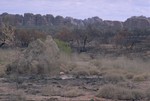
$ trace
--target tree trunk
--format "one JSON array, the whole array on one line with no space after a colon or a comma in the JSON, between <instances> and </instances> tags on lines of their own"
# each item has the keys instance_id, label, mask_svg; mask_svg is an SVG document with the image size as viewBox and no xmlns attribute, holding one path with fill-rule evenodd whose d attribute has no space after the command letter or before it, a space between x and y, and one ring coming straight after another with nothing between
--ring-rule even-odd
<instances>
[{"instance_id":1,"label":"tree trunk","mask_svg":"<svg viewBox=\"0 0 150 101\"><path fill-rule=\"evenodd\" d=\"M87 36L86 36L83 41L83 45L80 50L80 52L85 52L86 50L87 38Z\"/></svg>"}]
</instances>

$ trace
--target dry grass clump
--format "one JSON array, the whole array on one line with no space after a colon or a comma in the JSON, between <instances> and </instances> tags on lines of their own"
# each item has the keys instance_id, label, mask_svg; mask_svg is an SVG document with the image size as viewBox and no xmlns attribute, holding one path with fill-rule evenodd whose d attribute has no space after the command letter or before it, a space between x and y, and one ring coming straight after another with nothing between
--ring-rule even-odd
<instances>
[{"instance_id":1,"label":"dry grass clump","mask_svg":"<svg viewBox=\"0 0 150 101\"><path fill-rule=\"evenodd\" d=\"M119 79L121 81L123 81L124 79L128 79L131 80L137 78L134 76L140 74L144 73L148 73L150 70L149 68L150 64L148 61L146 61L139 59L133 58L135 59L131 59L124 56L120 57L98 57L92 60L88 54L74 54L76 53L72 54L71 55L70 57L66 56L62 56L64 57L59 60L63 61L63 71L64 71L71 74L78 75L101 75L106 74L106 79L110 77L112 79L116 78L117 79L116 81L115 79L114 82L118 82ZM113 81L113 80L111 80L109 81ZM112 78L111 76L112 74Z\"/></svg>"},{"instance_id":2,"label":"dry grass clump","mask_svg":"<svg viewBox=\"0 0 150 101\"><path fill-rule=\"evenodd\" d=\"M15 49L0 49L0 63L1 65L5 65L12 62L13 61L17 58L20 54L19 50Z\"/></svg>"},{"instance_id":3,"label":"dry grass clump","mask_svg":"<svg viewBox=\"0 0 150 101\"><path fill-rule=\"evenodd\" d=\"M131 89L124 88L113 85L106 85L102 87L98 92L97 96L100 97L109 99L118 100L133 100L131 101L137 100L141 100L145 98L145 93L139 90Z\"/></svg>"},{"instance_id":4,"label":"dry grass clump","mask_svg":"<svg viewBox=\"0 0 150 101\"><path fill-rule=\"evenodd\" d=\"M136 89L136 85L132 82L130 81L126 81L124 82L120 82L115 85L117 86L127 88L132 89Z\"/></svg>"},{"instance_id":5,"label":"dry grass clump","mask_svg":"<svg viewBox=\"0 0 150 101\"><path fill-rule=\"evenodd\" d=\"M89 75L89 71L85 68L81 68L83 67L79 68L78 67L74 69L70 72L70 73L74 75L83 76L88 76Z\"/></svg>"},{"instance_id":6,"label":"dry grass clump","mask_svg":"<svg viewBox=\"0 0 150 101\"><path fill-rule=\"evenodd\" d=\"M60 53L59 64L60 62L60 67L61 71L65 73L69 73L71 71L75 68L77 67L76 62L72 61L72 56L69 54Z\"/></svg>"},{"instance_id":7,"label":"dry grass clump","mask_svg":"<svg viewBox=\"0 0 150 101\"><path fill-rule=\"evenodd\" d=\"M50 85L46 85L48 86L43 87L41 91L41 93L45 96L60 96L62 92L62 88L59 88L55 86Z\"/></svg>"},{"instance_id":8,"label":"dry grass clump","mask_svg":"<svg viewBox=\"0 0 150 101\"><path fill-rule=\"evenodd\" d=\"M135 75L133 78L134 81L140 82L145 81L149 79L149 75L147 74L138 74L140 75Z\"/></svg>"},{"instance_id":9,"label":"dry grass clump","mask_svg":"<svg viewBox=\"0 0 150 101\"><path fill-rule=\"evenodd\" d=\"M70 89L64 90L64 92L60 95L63 97L75 97L82 96L83 95L83 91L82 91L77 88L72 88Z\"/></svg>"},{"instance_id":10,"label":"dry grass clump","mask_svg":"<svg viewBox=\"0 0 150 101\"><path fill-rule=\"evenodd\" d=\"M150 99L150 89L149 87L146 91L146 96L149 101Z\"/></svg>"},{"instance_id":11,"label":"dry grass clump","mask_svg":"<svg viewBox=\"0 0 150 101\"><path fill-rule=\"evenodd\" d=\"M82 61L89 62L87 61L91 60L91 58L89 54L85 53L81 53L79 54L73 54L74 56L73 55L74 60L78 61Z\"/></svg>"},{"instance_id":12,"label":"dry grass clump","mask_svg":"<svg viewBox=\"0 0 150 101\"><path fill-rule=\"evenodd\" d=\"M61 88L54 86L51 85L47 86L43 88L42 89L42 94L46 96L55 96L70 97L77 97L83 95L83 91L82 91L75 87L61 87Z\"/></svg>"},{"instance_id":13,"label":"dry grass clump","mask_svg":"<svg viewBox=\"0 0 150 101\"><path fill-rule=\"evenodd\" d=\"M103 67L102 66L102 64L100 60L95 59L91 61L90 62L90 63L99 68Z\"/></svg>"},{"instance_id":14,"label":"dry grass clump","mask_svg":"<svg viewBox=\"0 0 150 101\"><path fill-rule=\"evenodd\" d=\"M59 62L61 63L60 67L63 72L67 74L70 74L80 76L86 76L95 75L99 75L101 74L100 69L96 66L94 65L90 62L91 60L89 56L85 54L79 54L75 53L71 54L70 55L61 53L60 56Z\"/></svg>"},{"instance_id":15,"label":"dry grass clump","mask_svg":"<svg viewBox=\"0 0 150 101\"><path fill-rule=\"evenodd\" d=\"M97 67L98 69L101 73L104 78L105 81L107 82L116 83L121 81L130 80L141 82L144 81L149 80L150 75L149 77L148 73L150 72L150 64L149 60L144 60L137 58L133 58L133 59L125 57L126 56L121 56L123 57L103 57L103 58L101 57L90 61L90 63Z\"/></svg>"},{"instance_id":16,"label":"dry grass clump","mask_svg":"<svg viewBox=\"0 0 150 101\"><path fill-rule=\"evenodd\" d=\"M30 43L28 47L29 48L26 48L22 55L19 56L15 61L8 65L7 64L7 68L6 73L9 74L17 73L22 75L23 74L29 74L29 75L33 74L42 75L40 74L54 75L59 74L60 70L59 65L59 60L58 62L59 56L59 49L54 41L51 36L47 36L46 40L42 40L38 39L37 40Z\"/></svg>"},{"instance_id":17,"label":"dry grass clump","mask_svg":"<svg viewBox=\"0 0 150 101\"><path fill-rule=\"evenodd\" d=\"M83 54L82 55L80 54L70 54L72 55L62 54L61 52L59 61L61 64L61 66L60 67L63 72L75 75L80 75L84 76L93 75L97 75L99 74L99 70L98 67L95 66L88 61L90 60L87 55Z\"/></svg>"},{"instance_id":18,"label":"dry grass clump","mask_svg":"<svg viewBox=\"0 0 150 101\"><path fill-rule=\"evenodd\" d=\"M8 97L11 98L8 100L13 101L27 101L27 99L25 98L26 97L20 94L17 95Z\"/></svg>"},{"instance_id":19,"label":"dry grass clump","mask_svg":"<svg viewBox=\"0 0 150 101\"><path fill-rule=\"evenodd\" d=\"M97 59L91 61L90 63L98 67L103 71L103 70L107 71L105 70L120 70L130 73L139 74L144 73L148 73L150 70L150 62L148 60L146 61L136 58L131 59L124 56L120 57L103 57L103 58L101 57Z\"/></svg>"},{"instance_id":20,"label":"dry grass clump","mask_svg":"<svg viewBox=\"0 0 150 101\"><path fill-rule=\"evenodd\" d=\"M113 73L108 73L110 74L105 74L103 77L104 82L116 83L121 82L126 80L125 76L121 74Z\"/></svg>"},{"instance_id":21,"label":"dry grass clump","mask_svg":"<svg viewBox=\"0 0 150 101\"><path fill-rule=\"evenodd\" d=\"M126 72L125 77L130 80L133 79L134 75L133 73L127 73Z\"/></svg>"},{"instance_id":22,"label":"dry grass clump","mask_svg":"<svg viewBox=\"0 0 150 101\"><path fill-rule=\"evenodd\" d=\"M0 64L0 77L4 75L5 75L6 66L5 68L5 66Z\"/></svg>"},{"instance_id":23,"label":"dry grass clump","mask_svg":"<svg viewBox=\"0 0 150 101\"><path fill-rule=\"evenodd\" d=\"M79 75L84 76L97 75L101 74L100 73L99 69L96 67L86 62L79 62L77 63L76 64L76 68L75 68L70 72L71 74L81 76Z\"/></svg>"},{"instance_id":24,"label":"dry grass clump","mask_svg":"<svg viewBox=\"0 0 150 101\"><path fill-rule=\"evenodd\" d=\"M16 59L20 54L20 51L16 49L0 49L0 76L1 76L5 75L6 65L10 63Z\"/></svg>"}]
</instances>

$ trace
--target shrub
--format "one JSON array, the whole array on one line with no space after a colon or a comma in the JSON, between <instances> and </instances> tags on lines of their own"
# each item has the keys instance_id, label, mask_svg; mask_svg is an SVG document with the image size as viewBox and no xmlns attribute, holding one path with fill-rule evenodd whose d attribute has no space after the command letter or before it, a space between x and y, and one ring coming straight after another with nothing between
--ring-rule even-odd
<instances>
[{"instance_id":1,"label":"shrub","mask_svg":"<svg viewBox=\"0 0 150 101\"><path fill-rule=\"evenodd\" d=\"M81 76L86 76L90 75L88 69L87 69L83 67L79 68L77 67L73 69L70 73L74 75Z\"/></svg>"},{"instance_id":2,"label":"shrub","mask_svg":"<svg viewBox=\"0 0 150 101\"><path fill-rule=\"evenodd\" d=\"M16 30L14 36L15 34L15 42L17 46L24 47L28 47L29 43L30 43L35 40L40 38L41 39L46 39L46 34L42 32L36 30L28 29L18 29Z\"/></svg>"},{"instance_id":3,"label":"shrub","mask_svg":"<svg viewBox=\"0 0 150 101\"><path fill-rule=\"evenodd\" d=\"M69 44L65 42L58 39L55 39L55 41L58 46L60 50L61 51L67 54L70 54L72 50L71 49L69 45L67 45Z\"/></svg>"},{"instance_id":4,"label":"shrub","mask_svg":"<svg viewBox=\"0 0 150 101\"><path fill-rule=\"evenodd\" d=\"M59 60L59 49L54 41L51 36L47 36L46 40L44 41L43 41L39 39L29 44L28 48L25 49L22 55L21 55L13 62L7 65L6 74L10 74L19 73L20 75L25 74L35 74L39 75L44 74L54 75L55 74L59 74L60 70L59 63L58 58Z\"/></svg>"},{"instance_id":5,"label":"shrub","mask_svg":"<svg viewBox=\"0 0 150 101\"><path fill-rule=\"evenodd\" d=\"M75 97L83 95L83 92L77 88L71 88L73 87L69 88L71 87L66 87L60 88L56 86L52 85L47 85L49 86L45 86L42 90L42 94L44 95L51 96L56 96L69 97Z\"/></svg>"},{"instance_id":6,"label":"shrub","mask_svg":"<svg viewBox=\"0 0 150 101\"><path fill-rule=\"evenodd\" d=\"M42 91L41 91L43 95L48 96L60 96L62 92L62 89L59 88L55 86L52 85L49 85L45 86L43 89L42 87Z\"/></svg>"},{"instance_id":7,"label":"shrub","mask_svg":"<svg viewBox=\"0 0 150 101\"><path fill-rule=\"evenodd\" d=\"M99 91L97 95L99 97L110 99L123 100L133 100L131 101L136 100L140 100L145 98L145 93L142 92L142 91L134 89L133 91L133 89L129 89L115 86L116 85L106 85L102 87Z\"/></svg>"},{"instance_id":8,"label":"shrub","mask_svg":"<svg viewBox=\"0 0 150 101\"><path fill-rule=\"evenodd\" d=\"M134 75L135 74L129 73L128 73L125 75L127 79L133 79Z\"/></svg>"},{"instance_id":9,"label":"shrub","mask_svg":"<svg viewBox=\"0 0 150 101\"><path fill-rule=\"evenodd\" d=\"M0 47L1 47L5 44L7 43L7 45L9 41L9 45L11 43L12 45L14 38L14 31L15 29L10 25L6 24L2 24L1 28L2 27L1 29L0 27Z\"/></svg>"},{"instance_id":10,"label":"shrub","mask_svg":"<svg viewBox=\"0 0 150 101\"><path fill-rule=\"evenodd\" d=\"M82 94L84 93L80 90L78 89L69 89L71 90L64 91L62 94L63 97L76 97L84 95Z\"/></svg>"},{"instance_id":11,"label":"shrub","mask_svg":"<svg viewBox=\"0 0 150 101\"><path fill-rule=\"evenodd\" d=\"M107 74L106 73L103 77L103 79L105 82L116 83L123 81L125 81L125 77L121 74L111 73Z\"/></svg>"},{"instance_id":12,"label":"shrub","mask_svg":"<svg viewBox=\"0 0 150 101\"><path fill-rule=\"evenodd\" d=\"M142 75L138 75L134 76L133 80L139 82L145 81L148 80L148 75L146 74L140 74Z\"/></svg>"}]
</instances>

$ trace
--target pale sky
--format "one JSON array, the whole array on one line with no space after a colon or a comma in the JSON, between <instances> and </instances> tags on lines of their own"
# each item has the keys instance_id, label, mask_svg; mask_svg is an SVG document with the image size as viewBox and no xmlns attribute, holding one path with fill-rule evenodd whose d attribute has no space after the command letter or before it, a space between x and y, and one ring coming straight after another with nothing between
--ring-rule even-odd
<instances>
[{"instance_id":1,"label":"pale sky","mask_svg":"<svg viewBox=\"0 0 150 101\"><path fill-rule=\"evenodd\" d=\"M132 16L141 16L141 15L145 16L150 17L150 0L0 0L0 13L7 12L13 14L22 14L26 13L43 14L41 15L48 14L53 14L54 16L58 15L65 16L63 17L69 16L74 18L83 19L95 16L97 16L103 19L108 20L119 20L123 21Z\"/></svg>"}]
</instances>

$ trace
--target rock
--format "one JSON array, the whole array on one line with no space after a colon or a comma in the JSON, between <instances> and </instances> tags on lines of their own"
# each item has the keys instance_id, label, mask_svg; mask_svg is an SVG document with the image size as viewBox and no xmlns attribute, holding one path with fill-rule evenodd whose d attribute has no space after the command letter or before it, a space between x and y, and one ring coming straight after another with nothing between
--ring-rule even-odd
<instances>
[{"instance_id":1,"label":"rock","mask_svg":"<svg viewBox=\"0 0 150 101\"><path fill-rule=\"evenodd\" d=\"M6 67L8 67L6 71L7 74L13 73L26 74L48 74L52 75L54 74L58 74L60 73L59 62L58 63L59 55L59 49L54 41L51 36L47 36L46 40L42 41L43 40L38 39L35 41L29 44L28 48L24 51L22 56L18 57L20 58L16 60L16 61L11 64Z\"/></svg>"},{"instance_id":2,"label":"rock","mask_svg":"<svg viewBox=\"0 0 150 101\"><path fill-rule=\"evenodd\" d=\"M17 14L16 15L12 14L4 13L0 15L0 27L3 25L1 24L5 22L6 23L12 24L10 25L18 26L20 22L20 17L24 18L22 16ZM21 22L22 24L22 21Z\"/></svg>"},{"instance_id":3,"label":"rock","mask_svg":"<svg viewBox=\"0 0 150 101\"><path fill-rule=\"evenodd\" d=\"M47 23L45 22L47 22L45 18L46 17L41 16L40 14L36 14L35 16L34 14L35 20L35 25L38 26L47 25Z\"/></svg>"},{"instance_id":4,"label":"rock","mask_svg":"<svg viewBox=\"0 0 150 101\"><path fill-rule=\"evenodd\" d=\"M23 23L24 21L23 25L26 26L33 26L35 23L35 18L33 14L31 13L26 13L25 12L24 17L23 21L24 19Z\"/></svg>"},{"instance_id":5,"label":"rock","mask_svg":"<svg viewBox=\"0 0 150 101\"><path fill-rule=\"evenodd\" d=\"M143 16L138 16L140 17L133 16L135 17L128 18L124 23L124 28L131 29L129 30L140 29L145 29L150 28L150 20L147 18Z\"/></svg>"},{"instance_id":6,"label":"rock","mask_svg":"<svg viewBox=\"0 0 150 101\"><path fill-rule=\"evenodd\" d=\"M22 26L23 24L23 19L24 19L22 15L16 14L15 17L15 24L14 25L18 26Z\"/></svg>"},{"instance_id":7,"label":"rock","mask_svg":"<svg viewBox=\"0 0 150 101\"><path fill-rule=\"evenodd\" d=\"M70 26L77 25L73 18L71 17L66 17L64 20L64 24L68 26Z\"/></svg>"},{"instance_id":8,"label":"rock","mask_svg":"<svg viewBox=\"0 0 150 101\"><path fill-rule=\"evenodd\" d=\"M61 16L56 16L54 21L54 25L58 26L63 24L64 22L64 18Z\"/></svg>"},{"instance_id":9,"label":"rock","mask_svg":"<svg viewBox=\"0 0 150 101\"><path fill-rule=\"evenodd\" d=\"M51 26L54 24L54 16L50 14L47 14L45 17L47 21L47 24Z\"/></svg>"},{"instance_id":10,"label":"rock","mask_svg":"<svg viewBox=\"0 0 150 101\"><path fill-rule=\"evenodd\" d=\"M13 14L4 13L0 15L0 26L4 20L5 19L12 25L19 27L35 27L35 28L40 26L44 27L49 28L49 26L59 27L64 25L70 27L76 27L74 26L84 27L90 24L90 25L95 26L98 28L106 30L119 30L124 28L125 29L144 29L150 28L150 18L149 18L142 16L136 16L129 18L124 22L116 21L104 20L104 21L100 18L99 17L95 17L89 18L84 20L76 19L69 17L63 18L62 16L58 16L54 17L54 16L50 14L44 15L37 14L35 15L31 13L25 13L24 16L17 14L15 15Z\"/></svg>"},{"instance_id":11,"label":"rock","mask_svg":"<svg viewBox=\"0 0 150 101\"><path fill-rule=\"evenodd\" d=\"M54 18L52 15L48 15L44 16L46 15L43 16L39 14L35 14L37 15L34 15L35 19L35 24L33 25L38 26L47 26L52 25Z\"/></svg>"}]
</instances>

